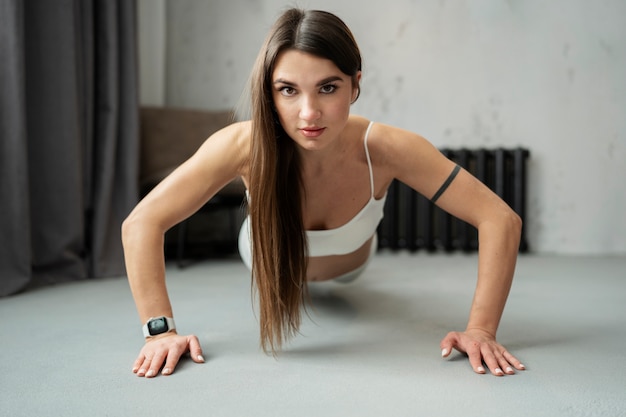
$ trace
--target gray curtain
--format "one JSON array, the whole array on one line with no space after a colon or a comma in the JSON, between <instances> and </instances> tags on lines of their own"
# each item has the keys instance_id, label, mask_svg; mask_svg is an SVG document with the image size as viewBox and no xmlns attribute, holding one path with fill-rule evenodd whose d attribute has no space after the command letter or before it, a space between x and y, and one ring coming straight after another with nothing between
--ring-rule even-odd
<instances>
[{"instance_id":1,"label":"gray curtain","mask_svg":"<svg viewBox=\"0 0 626 417\"><path fill-rule=\"evenodd\" d=\"M81 279L124 275L124 267L120 236L120 223L137 202L138 144L136 5L134 0L0 0L0 297L41 285Z\"/></svg>"}]
</instances>

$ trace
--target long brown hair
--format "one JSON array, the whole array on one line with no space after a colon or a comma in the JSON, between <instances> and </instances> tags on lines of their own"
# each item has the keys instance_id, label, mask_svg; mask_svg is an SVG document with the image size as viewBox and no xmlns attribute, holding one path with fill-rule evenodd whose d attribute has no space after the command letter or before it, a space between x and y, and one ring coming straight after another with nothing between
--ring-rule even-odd
<instances>
[{"instance_id":1,"label":"long brown hair","mask_svg":"<svg viewBox=\"0 0 626 417\"><path fill-rule=\"evenodd\" d=\"M306 275L308 250L302 215L303 189L299 157L295 142L284 132L273 104L272 87L272 76L278 54L286 49L303 51L333 61L342 72L352 77L354 87L358 88L357 72L361 70L361 56L353 35L342 20L328 12L312 10L289 9L279 17L270 31L258 56L251 75L251 100L252 138L250 158L249 210L252 244L252 277L258 291L260 307L260 330L261 344L264 350L276 353L287 339L297 333L301 322L301 308L306 305L307 293Z\"/></svg>"}]
</instances>

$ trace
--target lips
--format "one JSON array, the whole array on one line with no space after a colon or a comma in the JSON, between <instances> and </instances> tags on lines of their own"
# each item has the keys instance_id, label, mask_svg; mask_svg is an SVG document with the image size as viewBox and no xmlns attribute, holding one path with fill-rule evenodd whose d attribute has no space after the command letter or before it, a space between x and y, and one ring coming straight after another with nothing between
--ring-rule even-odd
<instances>
[{"instance_id":1,"label":"lips","mask_svg":"<svg viewBox=\"0 0 626 417\"><path fill-rule=\"evenodd\" d=\"M319 137L325 130L325 128L315 127L308 127L300 129L300 131L305 137L312 138Z\"/></svg>"}]
</instances>

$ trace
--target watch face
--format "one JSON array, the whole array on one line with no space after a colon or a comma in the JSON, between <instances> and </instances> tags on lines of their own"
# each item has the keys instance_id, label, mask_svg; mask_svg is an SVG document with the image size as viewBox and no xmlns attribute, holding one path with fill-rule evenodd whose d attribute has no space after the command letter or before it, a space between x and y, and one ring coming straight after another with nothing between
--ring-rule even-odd
<instances>
[{"instance_id":1,"label":"watch face","mask_svg":"<svg viewBox=\"0 0 626 417\"><path fill-rule=\"evenodd\" d=\"M167 332L169 329L165 318L163 317L159 317L161 318L156 318L149 321L148 324L148 330L150 335L152 336Z\"/></svg>"}]
</instances>

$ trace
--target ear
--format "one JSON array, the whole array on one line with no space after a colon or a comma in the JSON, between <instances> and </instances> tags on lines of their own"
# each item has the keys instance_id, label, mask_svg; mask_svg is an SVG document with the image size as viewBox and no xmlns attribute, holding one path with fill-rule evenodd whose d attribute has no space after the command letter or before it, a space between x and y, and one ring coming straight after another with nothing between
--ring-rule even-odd
<instances>
[{"instance_id":1,"label":"ear","mask_svg":"<svg viewBox=\"0 0 626 417\"><path fill-rule=\"evenodd\" d=\"M353 87L352 98L351 103L353 103L357 100L360 95L360 84L362 73L361 71L358 71L353 80Z\"/></svg>"}]
</instances>

